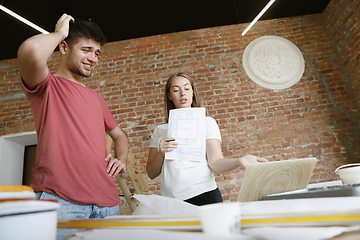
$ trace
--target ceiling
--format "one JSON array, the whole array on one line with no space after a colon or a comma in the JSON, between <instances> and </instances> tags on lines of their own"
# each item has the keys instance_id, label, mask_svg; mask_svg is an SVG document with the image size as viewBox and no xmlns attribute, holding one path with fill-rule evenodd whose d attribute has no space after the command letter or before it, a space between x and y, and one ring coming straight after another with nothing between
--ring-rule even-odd
<instances>
[{"instance_id":1,"label":"ceiling","mask_svg":"<svg viewBox=\"0 0 360 240\"><path fill-rule=\"evenodd\" d=\"M113 0L89 1L63 0L59 1L39 0L30 1L16 0L0 0L0 4L48 31L52 32L57 21L64 12L76 18L90 19L100 26L110 42L162 34L219 26L251 22L270 0L183 0L179 1L167 0ZM0 60L16 58L16 53L19 46L26 38L40 33L2 11L0 11L1 35L1 47ZM261 20L322 13L331 0L277 0L261 18Z\"/></svg>"}]
</instances>

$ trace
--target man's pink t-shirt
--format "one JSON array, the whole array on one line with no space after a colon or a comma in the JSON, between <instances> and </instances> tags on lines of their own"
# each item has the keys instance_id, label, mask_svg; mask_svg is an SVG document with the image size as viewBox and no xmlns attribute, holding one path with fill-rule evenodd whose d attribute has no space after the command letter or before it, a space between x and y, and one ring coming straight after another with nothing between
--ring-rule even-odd
<instances>
[{"instance_id":1,"label":"man's pink t-shirt","mask_svg":"<svg viewBox=\"0 0 360 240\"><path fill-rule=\"evenodd\" d=\"M106 169L107 163L104 159L107 154L105 130L112 130L118 125L100 94L93 90L61 77L54 76L49 72L48 77L34 91L28 91L21 79L21 86L30 103L38 139L36 158L36 167L32 170L33 179L31 186L35 192L44 191L58 195L72 202L83 204L95 204L99 206L116 206L120 201L114 179L108 175Z\"/></svg>"}]
</instances>

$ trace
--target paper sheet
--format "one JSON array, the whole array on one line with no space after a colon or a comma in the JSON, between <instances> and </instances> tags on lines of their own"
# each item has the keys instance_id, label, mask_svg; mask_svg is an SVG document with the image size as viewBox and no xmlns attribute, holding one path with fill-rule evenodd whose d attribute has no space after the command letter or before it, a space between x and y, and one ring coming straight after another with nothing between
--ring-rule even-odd
<instances>
[{"instance_id":1,"label":"paper sheet","mask_svg":"<svg viewBox=\"0 0 360 240\"><path fill-rule=\"evenodd\" d=\"M294 212L325 211L339 211L359 209L358 204L360 197L352 197L348 198L336 198L323 200L319 199L297 199L297 201L287 200L262 201L250 203L241 203L242 212L242 216L251 215L261 215L265 214L270 215L275 213L284 214ZM320 227L271 227L267 226L263 227L245 228L242 229L242 234L234 237L224 237L220 239L263 240L303 240L301 239L314 240L327 239L342 234L343 232L354 231L360 229L360 225L347 227L330 226ZM211 236L198 232L190 232L153 230L136 229L132 230L128 229L110 228L106 229L96 229L80 231L71 234L66 238L67 240L94 239L105 239L109 240L123 238L142 239L147 240L170 239L174 240L181 239L195 240L206 239L219 239L219 237ZM151 210L151 214L157 214L158 217L163 216L170 218L174 217L178 218L198 215L198 206L191 205L179 200L155 195L139 195L137 194L133 196ZM133 212L140 217L144 212L142 207ZM109 217L105 219L113 218Z\"/></svg>"},{"instance_id":2,"label":"paper sheet","mask_svg":"<svg viewBox=\"0 0 360 240\"><path fill-rule=\"evenodd\" d=\"M167 231L155 230L140 230L138 229L134 230L112 229L96 229L79 231L68 235L64 240L97 240L101 239L112 240L126 239L147 240L158 240L162 239L181 240L185 239L188 240L217 240L221 239L226 240L298 240L315 240L328 239L346 232L357 230L360 227L325 227L323 228L253 228L244 230L241 235L233 237L221 237L208 235L198 232Z\"/></svg>"},{"instance_id":3,"label":"paper sheet","mask_svg":"<svg viewBox=\"0 0 360 240\"><path fill-rule=\"evenodd\" d=\"M198 210L198 206L193 205L183 201L177 199L156 195L146 195L136 194L132 196L140 202L138 208L134 211L133 215L159 215L165 217L199 217Z\"/></svg>"},{"instance_id":4,"label":"paper sheet","mask_svg":"<svg viewBox=\"0 0 360 240\"><path fill-rule=\"evenodd\" d=\"M292 227L280 228L272 227L254 228L245 229L241 232L247 236L251 236L256 239L271 240L290 240L288 239L295 240L313 240L328 239L339 235L344 232L348 232L353 231L360 229L359 225L354 227Z\"/></svg>"},{"instance_id":5,"label":"paper sheet","mask_svg":"<svg viewBox=\"0 0 360 240\"><path fill-rule=\"evenodd\" d=\"M340 198L326 198L304 199L283 200L263 201L241 203L241 209L243 220L260 218L264 216L271 217L280 217L290 215L301 216L313 212L328 212L332 213L343 212L357 212L360 208L358 204L360 197L342 197ZM342 234L343 232L354 231L360 229L359 220L355 226L344 227L332 226L320 226L315 222L310 222L310 226L305 224L298 224L298 226L278 227L265 226L251 227L242 226L242 236L238 238L234 237L233 239L251 239L274 240L301 239L317 240L330 238ZM189 206L182 203L177 204L176 200L160 196L148 195L133 195L142 203L154 213L169 217L182 216L188 216L190 210L192 216L198 215L197 206ZM136 214L143 215L142 208ZM308 216L311 218L311 214Z\"/></svg>"},{"instance_id":6,"label":"paper sheet","mask_svg":"<svg viewBox=\"0 0 360 240\"><path fill-rule=\"evenodd\" d=\"M197 161L205 159L206 142L205 129L205 108L183 108L181 109L176 109L170 110L168 126L168 137L172 137L176 138L176 142L178 143L178 147L174 150L170 152L165 152L165 159L170 160Z\"/></svg>"},{"instance_id":7,"label":"paper sheet","mask_svg":"<svg viewBox=\"0 0 360 240\"><path fill-rule=\"evenodd\" d=\"M94 229L92 230L79 231L69 235L69 236L63 240L97 240L101 239L112 240L126 239L143 240L161 240L165 239L178 240L221 240L235 240L233 239L242 240L260 240L257 238L250 237L243 235L232 238L233 237L223 237L219 238L219 236L206 235L200 232L169 231L153 230L130 230L108 229Z\"/></svg>"}]
</instances>

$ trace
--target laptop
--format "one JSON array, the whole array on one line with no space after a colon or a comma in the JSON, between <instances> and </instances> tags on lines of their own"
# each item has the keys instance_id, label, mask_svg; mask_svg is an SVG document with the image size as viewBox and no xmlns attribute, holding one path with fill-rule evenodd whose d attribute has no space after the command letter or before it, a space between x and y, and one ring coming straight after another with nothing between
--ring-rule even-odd
<instances>
[{"instance_id":1,"label":"laptop","mask_svg":"<svg viewBox=\"0 0 360 240\"><path fill-rule=\"evenodd\" d=\"M290 199L307 198L311 198L334 197L343 197L356 196L360 196L360 183L353 183L349 184L345 184L329 186L309 188L287 192L275 194L268 195L262 197L262 200L277 200Z\"/></svg>"},{"instance_id":2,"label":"laptop","mask_svg":"<svg viewBox=\"0 0 360 240\"><path fill-rule=\"evenodd\" d=\"M302 158L298 159L284 160L261 163L251 164L246 167L240 190L238 197L238 201L240 202L261 201L263 196L302 189L306 189L308 185L317 161L317 158Z\"/></svg>"}]
</instances>

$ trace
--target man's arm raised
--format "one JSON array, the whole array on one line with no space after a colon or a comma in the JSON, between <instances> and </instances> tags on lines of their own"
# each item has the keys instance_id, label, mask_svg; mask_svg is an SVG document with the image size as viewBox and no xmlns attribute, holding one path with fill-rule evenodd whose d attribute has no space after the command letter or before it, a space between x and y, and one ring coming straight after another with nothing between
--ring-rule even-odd
<instances>
[{"instance_id":1,"label":"man's arm raised","mask_svg":"<svg viewBox=\"0 0 360 240\"><path fill-rule=\"evenodd\" d=\"M62 41L68 36L69 26L70 21L75 21L72 17L66 14L63 14L56 24L55 31L49 34L42 34L36 35L24 41L21 45L18 50L18 61L20 74L26 86L29 90L33 90L38 85L46 79L48 73L47 64L47 60L51 55L54 51L58 44Z\"/></svg>"}]
</instances>

